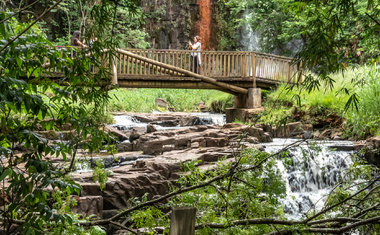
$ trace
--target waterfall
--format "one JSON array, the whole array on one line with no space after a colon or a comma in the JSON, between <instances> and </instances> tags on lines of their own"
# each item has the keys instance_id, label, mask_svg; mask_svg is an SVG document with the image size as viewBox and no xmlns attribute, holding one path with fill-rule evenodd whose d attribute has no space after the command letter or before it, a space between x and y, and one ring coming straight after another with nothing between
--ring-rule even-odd
<instances>
[{"instance_id":1,"label":"waterfall","mask_svg":"<svg viewBox=\"0 0 380 235\"><path fill-rule=\"evenodd\" d=\"M286 191L287 197L280 200L284 205L284 211L288 214L290 218L299 219L310 210L317 209L321 209L325 203L326 197L335 184L341 180L345 171L352 163L351 157L352 151L339 151L333 149L335 145L348 147L354 145L349 141L313 141L310 147L304 144L299 147L290 149L289 158L290 164L285 165L282 160L277 160L277 165L286 183ZM274 139L272 143L266 144L266 152L275 152L297 140L291 139Z\"/></svg>"},{"instance_id":2,"label":"waterfall","mask_svg":"<svg viewBox=\"0 0 380 235\"><path fill-rule=\"evenodd\" d=\"M239 36L242 47L242 50L247 51L259 51L259 39L260 37L258 32L253 31L252 27L250 25L249 21L252 16L252 13L249 13L248 10L245 10L242 16L243 22L243 24L240 30Z\"/></svg>"}]
</instances>

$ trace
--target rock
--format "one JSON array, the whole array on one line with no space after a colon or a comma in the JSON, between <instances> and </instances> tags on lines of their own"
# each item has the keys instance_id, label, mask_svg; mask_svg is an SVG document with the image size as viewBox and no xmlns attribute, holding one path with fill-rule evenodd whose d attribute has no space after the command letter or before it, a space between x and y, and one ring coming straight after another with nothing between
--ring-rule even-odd
<instances>
[{"instance_id":1,"label":"rock","mask_svg":"<svg viewBox=\"0 0 380 235\"><path fill-rule=\"evenodd\" d=\"M302 127L303 131L307 131L312 132L313 130L313 125L311 124L303 124Z\"/></svg>"},{"instance_id":2,"label":"rock","mask_svg":"<svg viewBox=\"0 0 380 235\"><path fill-rule=\"evenodd\" d=\"M370 163L380 168L380 148L376 148L378 149L365 149L363 155L364 158Z\"/></svg>"},{"instance_id":3,"label":"rock","mask_svg":"<svg viewBox=\"0 0 380 235\"><path fill-rule=\"evenodd\" d=\"M333 130L330 136L331 139L336 140L341 140L344 138L340 137L343 135L342 132L335 130Z\"/></svg>"},{"instance_id":4,"label":"rock","mask_svg":"<svg viewBox=\"0 0 380 235\"><path fill-rule=\"evenodd\" d=\"M111 125L106 125L105 128L106 131L112 134L117 137L119 141L121 141L128 140L129 138L128 136L114 127L110 126Z\"/></svg>"},{"instance_id":5,"label":"rock","mask_svg":"<svg viewBox=\"0 0 380 235\"><path fill-rule=\"evenodd\" d=\"M139 139L140 135L135 129L132 129L132 131L129 137L129 140L131 143L135 140Z\"/></svg>"},{"instance_id":6,"label":"rock","mask_svg":"<svg viewBox=\"0 0 380 235\"><path fill-rule=\"evenodd\" d=\"M198 103L198 110L202 112L207 112L209 109L205 104L203 101L200 101L199 105Z\"/></svg>"},{"instance_id":7,"label":"rock","mask_svg":"<svg viewBox=\"0 0 380 235\"><path fill-rule=\"evenodd\" d=\"M84 217L89 217L87 216L94 215L98 217L98 218L102 218L103 206L103 197L101 196L82 196L84 197L75 196L75 200L77 201L77 205L72 208L72 212L75 213L80 214Z\"/></svg>"},{"instance_id":8,"label":"rock","mask_svg":"<svg viewBox=\"0 0 380 235\"><path fill-rule=\"evenodd\" d=\"M117 148L119 152L133 151L133 144L128 141L124 142L117 144Z\"/></svg>"},{"instance_id":9,"label":"rock","mask_svg":"<svg viewBox=\"0 0 380 235\"><path fill-rule=\"evenodd\" d=\"M227 140L224 138L214 138L206 137L205 139L206 143L206 147L223 147L227 145Z\"/></svg>"},{"instance_id":10,"label":"rock","mask_svg":"<svg viewBox=\"0 0 380 235\"><path fill-rule=\"evenodd\" d=\"M179 125L182 126L191 126L196 125L193 123L196 123L199 118L195 116L184 116L186 117L182 117L178 119Z\"/></svg>"},{"instance_id":11,"label":"rock","mask_svg":"<svg viewBox=\"0 0 380 235\"><path fill-rule=\"evenodd\" d=\"M149 124L147 126L147 133L152 133L157 131L157 129L153 126L155 125Z\"/></svg>"},{"instance_id":12,"label":"rock","mask_svg":"<svg viewBox=\"0 0 380 235\"><path fill-rule=\"evenodd\" d=\"M311 139L313 136L313 132L311 131L305 131L303 135L303 138L306 139Z\"/></svg>"},{"instance_id":13,"label":"rock","mask_svg":"<svg viewBox=\"0 0 380 235\"><path fill-rule=\"evenodd\" d=\"M261 138L260 141L263 142L272 142L273 141L271 135L267 132L265 132Z\"/></svg>"},{"instance_id":14,"label":"rock","mask_svg":"<svg viewBox=\"0 0 380 235\"><path fill-rule=\"evenodd\" d=\"M298 135L302 135L304 132L303 126L301 122L295 122L293 123L287 123L287 124L282 126L276 127L276 132L275 136L278 138L285 138L294 137Z\"/></svg>"},{"instance_id":15,"label":"rock","mask_svg":"<svg viewBox=\"0 0 380 235\"><path fill-rule=\"evenodd\" d=\"M366 140L366 146L373 149L379 149L380 147L380 136L377 136L370 138Z\"/></svg>"},{"instance_id":16,"label":"rock","mask_svg":"<svg viewBox=\"0 0 380 235\"><path fill-rule=\"evenodd\" d=\"M179 124L178 120L166 120L162 121L157 121L150 123L153 124L165 127L174 127L179 126Z\"/></svg>"},{"instance_id":17,"label":"rock","mask_svg":"<svg viewBox=\"0 0 380 235\"><path fill-rule=\"evenodd\" d=\"M221 128L226 129L237 128L243 126L241 124L235 123L227 123Z\"/></svg>"},{"instance_id":18,"label":"rock","mask_svg":"<svg viewBox=\"0 0 380 235\"><path fill-rule=\"evenodd\" d=\"M191 144L191 148L199 148L200 146L199 142L192 142Z\"/></svg>"},{"instance_id":19,"label":"rock","mask_svg":"<svg viewBox=\"0 0 380 235\"><path fill-rule=\"evenodd\" d=\"M321 134L319 130L315 130L317 131L314 131L313 136L313 138L317 138L316 139L320 137L320 133Z\"/></svg>"},{"instance_id":20,"label":"rock","mask_svg":"<svg viewBox=\"0 0 380 235\"><path fill-rule=\"evenodd\" d=\"M376 136L374 137L368 138L367 140L359 142L356 142L354 146L356 150L362 150L358 153L370 163L380 168L380 136Z\"/></svg>"},{"instance_id":21,"label":"rock","mask_svg":"<svg viewBox=\"0 0 380 235\"><path fill-rule=\"evenodd\" d=\"M256 137L249 136L248 138L247 136L247 140L249 143L258 144L259 142L258 138Z\"/></svg>"},{"instance_id":22,"label":"rock","mask_svg":"<svg viewBox=\"0 0 380 235\"><path fill-rule=\"evenodd\" d=\"M87 182L81 183L82 190L81 192L81 196L94 196L101 195L100 185L97 183L93 183L92 179L92 175L90 178L90 182ZM81 176L76 176L76 178L80 177Z\"/></svg>"},{"instance_id":23,"label":"rock","mask_svg":"<svg viewBox=\"0 0 380 235\"><path fill-rule=\"evenodd\" d=\"M102 219L107 219L112 217L116 215L117 213L118 215L118 210L116 209L112 209L110 210L103 210L103 215Z\"/></svg>"},{"instance_id":24,"label":"rock","mask_svg":"<svg viewBox=\"0 0 380 235\"><path fill-rule=\"evenodd\" d=\"M153 122L153 119L149 117L137 115L134 115L133 118L139 121L144 123L148 123Z\"/></svg>"},{"instance_id":25,"label":"rock","mask_svg":"<svg viewBox=\"0 0 380 235\"><path fill-rule=\"evenodd\" d=\"M168 108L169 106L168 102L164 99L160 98L156 98L155 101L156 105L159 107L161 107Z\"/></svg>"},{"instance_id":26,"label":"rock","mask_svg":"<svg viewBox=\"0 0 380 235\"><path fill-rule=\"evenodd\" d=\"M256 137L260 139L264 134L264 130L260 128L253 127L249 127L248 129L247 127L247 131L250 136Z\"/></svg>"},{"instance_id":27,"label":"rock","mask_svg":"<svg viewBox=\"0 0 380 235\"><path fill-rule=\"evenodd\" d=\"M323 139L325 139L330 138L330 137L332 130L331 129L327 129L323 131L322 132L319 137Z\"/></svg>"},{"instance_id":28,"label":"rock","mask_svg":"<svg viewBox=\"0 0 380 235\"><path fill-rule=\"evenodd\" d=\"M191 146L194 142L198 143L198 147L206 147L206 141L204 137L199 137L197 138L191 139Z\"/></svg>"},{"instance_id":29,"label":"rock","mask_svg":"<svg viewBox=\"0 0 380 235\"><path fill-rule=\"evenodd\" d=\"M164 152L171 151L175 149L175 145L163 145L162 148L163 153Z\"/></svg>"}]
</instances>

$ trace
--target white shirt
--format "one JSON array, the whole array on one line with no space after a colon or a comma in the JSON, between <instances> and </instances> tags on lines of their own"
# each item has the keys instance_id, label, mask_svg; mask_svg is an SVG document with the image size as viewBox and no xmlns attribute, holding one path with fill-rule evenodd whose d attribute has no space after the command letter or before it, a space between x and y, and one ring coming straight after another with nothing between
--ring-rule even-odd
<instances>
[{"instance_id":1,"label":"white shirt","mask_svg":"<svg viewBox=\"0 0 380 235\"><path fill-rule=\"evenodd\" d=\"M201 63L201 56L200 56L201 54L196 52L192 52L191 54L192 56L196 56L198 57L198 61L200 65ZM199 41L197 42L194 44L193 43L193 47L196 46L198 46L196 50L197 51L201 51L201 44Z\"/></svg>"}]
</instances>

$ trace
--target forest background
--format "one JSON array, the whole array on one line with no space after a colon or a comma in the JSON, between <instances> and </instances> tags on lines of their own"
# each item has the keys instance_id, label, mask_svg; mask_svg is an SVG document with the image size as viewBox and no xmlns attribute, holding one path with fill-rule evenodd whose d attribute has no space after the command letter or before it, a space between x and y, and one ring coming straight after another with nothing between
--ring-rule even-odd
<instances>
[{"instance_id":1,"label":"forest background","mask_svg":"<svg viewBox=\"0 0 380 235\"><path fill-rule=\"evenodd\" d=\"M1 91L0 153L8 161L2 162L0 180L9 179L10 184L5 193L11 195L9 203L2 203L2 220L8 232L17 224L21 224L24 232L43 233L47 231L58 234L64 232L71 233L84 230L80 225L96 225L96 222L87 223L68 213L71 194L80 190L69 176L74 157L79 148L93 152L104 149L104 144L110 141L103 131L99 113L104 113L110 98L104 79L110 74L106 67L93 74L90 66L101 67L104 47L111 50L117 47L129 47L146 48L158 45L151 37L155 34L156 26L166 15L165 8L145 4L139 1L63 1L56 1L1 1L0 29L1 41ZM379 54L379 2L370 0L366 1L335 0L331 1L219 1L214 1L214 20L217 30L216 50L240 50L237 29L247 21L260 36L260 47L263 52L276 52L282 55L293 55L296 63L302 61L304 67L310 68L312 73L304 74L305 79L302 86L271 96L275 107L280 104L275 98L282 96L286 108L289 102L305 104L303 108L308 109L337 112L347 118L348 124L359 130L351 132L356 138L379 134L379 79L377 63ZM354 216L364 216L364 220L356 226L364 225L363 232L377 230L379 196L378 175L372 167L357 165L352 170L348 181L338 187L328 203L327 210L310 215L309 219L291 224L291 231L313 231L308 221L318 218L319 222L332 216L329 212L339 213L338 220L331 220L346 230L351 228L344 224L358 219ZM214 182L216 177L222 186L231 184L226 178L235 174L252 185L253 194L258 196L263 188L268 194L264 197L258 197L247 207L258 217L272 216L283 219L281 207L273 196L282 194L278 190L282 184L277 173L272 171L270 158L262 153L250 153L240 157L243 162L258 162L247 177L241 175L245 170L236 166L222 166L215 174L205 175L192 165L187 168L194 173L182 179L183 187L198 185L201 181ZM61 54L52 46L68 44L72 31L81 29L84 40L94 36L99 39L91 50L97 60L93 61L78 51L78 56L72 60L69 52ZM157 206L133 213L134 222L130 227L152 227L167 223L165 216ZM35 134L35 130L59 130L69 123L75 131L74 139L68 143L50 143ZM45 78L43 68L45 55L58 67L64 70L69 86L62 86ZM172 203L189 204L199 195L211 194L217 196L217 203L224 204L225 196L211 185L197 192L173 199ZM239 219L240 212L232 210L218 219L215 214L211 214L201 222L218 222L227 227L229 219ZM50 154L67 157L69 165L59 170L43 157ZM273 231L274 220L261 221L263 226L256 227L257 233ZM241 184L234 184L233 189L228 193L228 197L240 199ZM296 40L302 45L299 50L289 51L288 42ZM327 92L328 98L319 102L307 102L308 97L319 97ZM341 208L342 203L350 200L357 201L355 208ZM262 180L251 182L264 172L272 176L268 181ZM15 150L21 145L29 149L22 156L16 155ZM276 114L270 111L261 121L271 121ZM339 76L349 69L353 71L351 77ZM184 27L184 35L189 37L193 29ZM286 222L282 222L275 230L286 230ZM100 227L91 227L91 233L102 232ZM246 11L251 12L250 17L242 19L241 15ZM201 205L204 211L210 211L206 203ZM358 186L354 180L360 176L362 181ZM52 193L46 190L47 186L57 190ZM337 102L333 96L337 96L345 102ZM267 160L269 164L261 166L262 162ZM283 120L285 116L279 116L277 120ZM24 165L24 169L19 168L20 163ZM190 22L194 18L187 16ZM233 227L226 231L235 231ZM105 222L98 221L99 226ZM172 2L185 3L179 0ZM314 93L319 89L322 93Z\"/></svg>"}]
</instances>

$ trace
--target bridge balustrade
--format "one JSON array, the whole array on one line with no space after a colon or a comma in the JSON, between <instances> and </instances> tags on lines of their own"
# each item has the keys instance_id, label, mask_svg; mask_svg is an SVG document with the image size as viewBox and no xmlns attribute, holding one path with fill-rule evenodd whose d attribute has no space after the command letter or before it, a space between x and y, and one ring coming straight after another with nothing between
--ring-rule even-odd
<instances>
[{"instance_id":1,"label":"bridge balustrade","mask_svg":"<svg viewBox=\"0 0 380 235\"><path fill-rule=\"evenodd\" d=\"M253 78L257 78L281 81L284 82L296 82L297 65L293 64L291 58L254 52L238 51L204 51L196 52L189 50L159 50L125 49L128 51L141 56L190 71L195 72L194 64L192 54L196 53L202 58L200 59L201 65L197 72L203 75L220 80L231 80L235 79L244 80L250 80ZM182 75L168 69L162 68L137 59L135 59L121 53L116 53L116 63L118 76L124 78L141 76L139 77L177 77Z\"/></svg>"},{"instance_id":2,"label":"bridge balustrade","mask_svg":"<svg viewBox=\"0 0 380 235\"><path fill-rule=\"evenodd\" d=\"M195 72L194 64L192 55L195 53L201 58L198 73L202 75L222 81L240 80L241 81L251 81L255 82L256 79L273 80L281 82L297 83L298 73L297 65L292 63L292 58L268 54L245 51L203 51L195 52L190 50L169 50L147 49L124 49L140 56L176 67L190 71ZM158 79L162 78L169 79L181 79L184 75L172 70L155 65L149 63L118 52L114 56L114 69L113 73L117 72L117 79L140 78L153 78ZM47 67L48 71L53 74L61 74L60 70L54 67ZM69 52L62 47L55 47L61 50L61 53L71 53L72 57L73 52Z\"/></svg>"}]
</instances>

